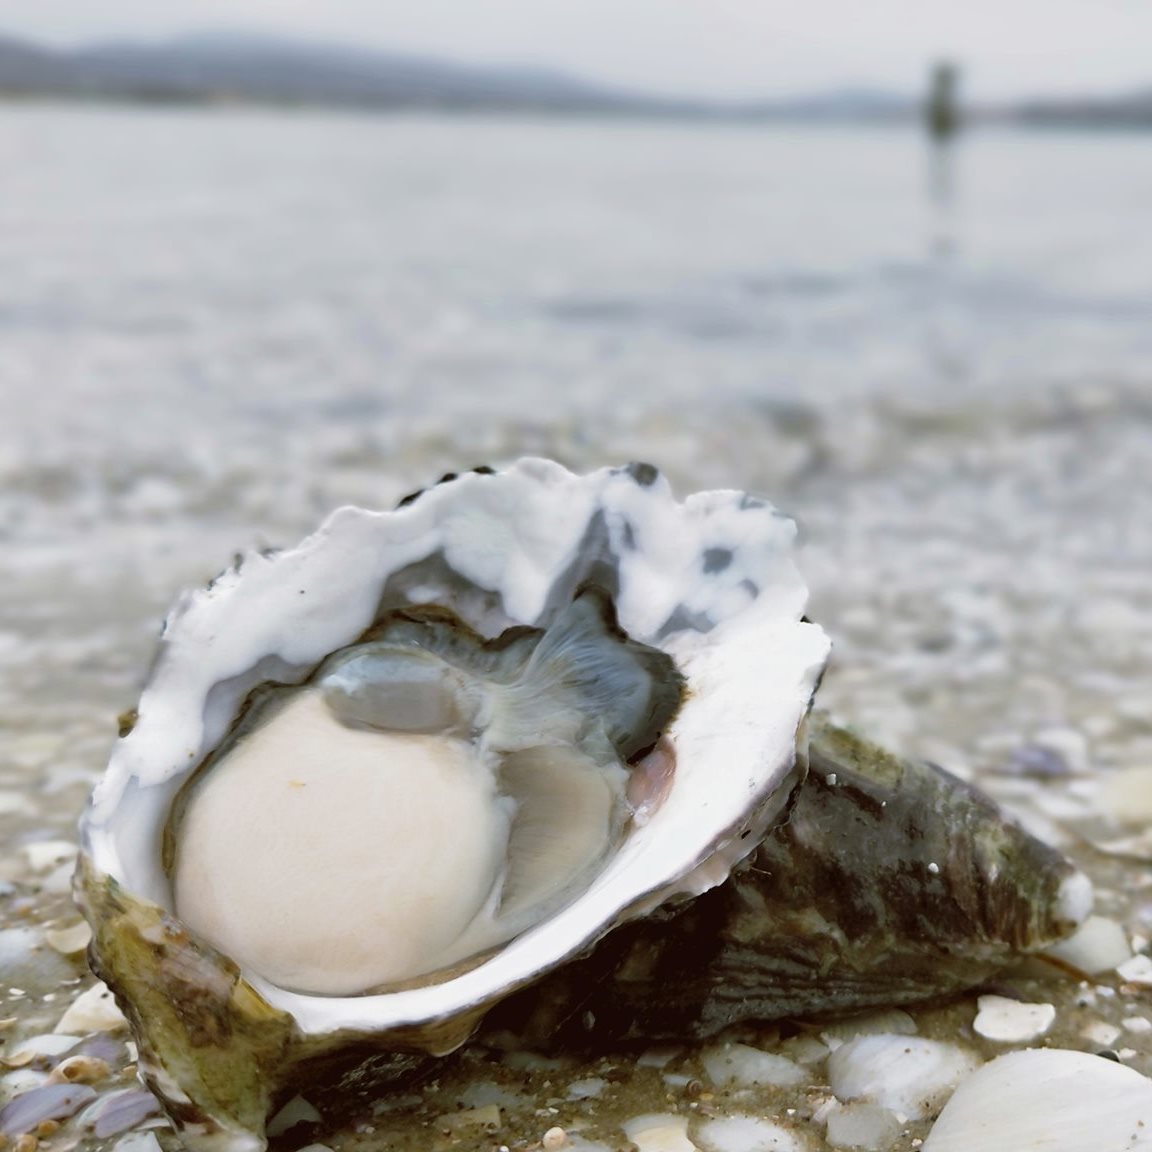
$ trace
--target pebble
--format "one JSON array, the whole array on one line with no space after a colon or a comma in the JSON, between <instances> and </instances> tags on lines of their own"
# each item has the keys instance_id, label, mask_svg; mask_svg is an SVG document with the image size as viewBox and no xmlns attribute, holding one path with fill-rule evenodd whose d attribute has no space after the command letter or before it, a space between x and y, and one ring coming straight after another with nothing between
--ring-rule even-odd
<instances>
[{"instance_id":1,"label":"pebble","mask_svg":"<svg viewBox=\"0 0 1152 1152\"><path fill-rule=\"evenodd\" d=\"M1069 775L1070 769L1064 758L1052 750L1037 744L1024 744L1012 751L1011 758L1004 771L1011 771L1022 775L1043 778L1057 778Z\"/></svg>"},{"instance_id":2,"label":"pebble","mask_svg":"<svg viewBox=\"0 0 1152 1152\"><path fill-rule=\"evenodd\" d=\"M1085 1053L1059 1049L1032 1049L1001 1055L961 1082L923 1144L923 1152L1023 1152L1034 1149L1049 1152L1150 1152L1152 1148L1152 1082L1129 1067Z\"/></svg>"},{"instance_id":3,"label":"pebble","mask_svg":"<svg viewBox=\"0 0 1152 1152\"><path fill-rule=\"evenodd\" d=\"M1116 966L1116 971L1126 983L1149 987L1152 987L1152 958L1145 954L1137 954L1126 961Z\"/></svg>"},{"instance_id":4,"label":"pebble","mask_svg":"<svg viewBox=\"0 0 1152 1152\"><path fill-rule=\"evenodd\" d=\"M1032 744L1060 758L1067 766L1068 771L1077 775L1087 774L1091 769L1088 743L1083 733L1071 728L1061 727L1052 727L1034 734Z\"/></svg>"},{"instance_id":5,"label":"pebble","mask_svg":"<svg viewBox=\"0 0 1152 1152\"><path fill-rule=\"evenodd\" d=\"M547 1057L531 1051L517 1049L506 1053L503 1057L503 1064L510 1069L517 1071L544 1072L559 1071L568 1066L568 1062L561 1058Z\"/></svg>"},{"instance_id":6,"label":"pebble","mask_svg":"<svg viewBox=\"0 0 1152 1152\"><path fill-rule=\"evenodd\" d=\"M489 1130L497 1130L501 1124L501 1111L498 1105L490 1104L484 1106L441 1115L436 1120L437 1127L444 1131L455 1132L475 1128L483 1128Z\"/></svg>"},{"instance_id":7,"label":"pebble","mask_svg":"<svg viewBox=\"0 0 1152 1152\"><path fill-rule=\"evenodd\" d=\"M835 1049L845 1042L860 1036L880 1034L913 1035L918 1031L916 1023L910 1014L901 1009L890 1009L845 1017L822 1029L821 1036L828 1048Z\"/></svg>"},{"instance_id":8,"label":"pebble","mask_svg":"<svg viewBox=\"0 0 1152 1152\"><path fill-rule=\"evenodd\" d=\"M808 1065L822 1061L827 1057L829 1049L825 1043L815 1036L808 1034L801 1034L784 1041L781 1045L781 1054L801 1064Z\"/></svg>"},{"instance_id":9,"label":"pebble","mask_svg":"<svg viewBox=\"0 0 1152 1152\"><path fill-rule=\"evenodd\" d=\"M1119 824L1143 826L1152 820L1152 767L1142 765L1137 767L1119 770L1104 777L1097 796L1097 809Z\"/></svg>"},{"instance_id":10,"label":"pebble","mask_svg":"<svg viewBox=\"0 0 1152 1152\"><path fill-rule=\"evenodd\" d=\"M701 1061L710 1080L718 1087L747 1087L769 1085L784 1087L800 1085L808 1079L808 1073L800 1066L788 1058L739 1043L726 1043L708 1048L701 1055Z\"/></svg>"},{"instance_id":11,"label":"pebble","mask_svg":"<svg viewBox=\"0 0 1152 1152\"><path fill-rule=\"evenodd\" d=\"M698 1152L697 1147L687 1136L688 1118L672 1114L645 1114L626 1121L622 1127L627 1138L636 1146L637 1152Z\"/></svg>"},{"instance_id":12,"label":"pebble","mask_svg":"<svg viewBox=\"0 0 1152 1152\"><path fill-rule=\"evenodd\" d=\"M1050 1029L1056 1018L1055 1006L1048 1003L1027 1003L996 995L986 995L978 998L978 1012L973 1025L974 1031L983 1038L1003 1043L1012 1043L1032 1041L1043 1035Z\"/></svg>"},{"instance_id":13,"label":"pebble","mask_svg":"<svg viewBox=\"0 0 1152 1152\"><path fill-rule=\"evenodd\" d=\"M1110 1047L1118 1040L1122 1033L1120 1028L1102 1021L1094 1021L1084 1026L1080 1032L1080 1036L1091 1043L1104 1048Z\"/></svg>"},{"instance_id":14,"label":"pebble","mask_svg":"<svg viewBox=\"0 0 1152 1152\"><path fill-rule=\"evenodd\" d=\"M755 1116L738 1114L706 1121L700 1128L696 1138L708 1152L806 1152L808 1146L800 1136L766 1119Z\"/></svg>"},{"instance_id":15,"label":"pebble","mask_svg":"<svg viewBox=\"0 0 1152 1152\"><path fill-rule=\"evenodd\" d=\"M898 1139L902 1130L901 1121L892 1111L863 1100L842 1105L829 1112L827 1120L827 1139L829 1144L836 1148L858 1149L862 1152L888 1152Z\"/></svg>"},{"instance_id":16,"label":"pebble","mask_svg":"<svg viewBox=\"0 0 1152 1152\"><path fill-rule=\"evenodd\" d=\"M576 1100L596 1099L601 1096L607 1086L607 1081L598 1077L593 1077L582 1080L576 1081L569 1085L566 1094L569 1099Z\"/></svg>"},{"instance_id":17,"label":"pebble","mask_svg":"<svg viewBox=\"0 0 1152 1152\"><path fill-rule=\"evenodd\" d=\"M555 1126L546 1130L541 1139L541 1145L546 1152L550 1152L567 1147L570 1144L566 1130L561 1127Z\"/></svg>"},{"instance_id":18,"label":"pebble","mask_svg":"<svg viewBox=\"0 0 1152 1152\"><path fill-rule=\"evenodd\" d=\"M954 1044L900 1035L873 1035L850 1040L832 1053L828 1061L828 1082L835 1096L841 1101L864 1099L910 1119L921 1119L934 1113L960 1081L979 1066L981 1060L973 1053Z\"/></svg>"},{"instance_id":19,"label":"pebble","mask_svg":"<svg viewBox=\"0 0 1152 1152\"><path fill-rule=\"evenodd\" d=\"M660 1046L647 1049L635 1060L636 1067L642 1067L658 1069L663 1069L684 1050L680 1047L666 1046Z\"/></svg>"},{"instance_id":20,"label":"pebble","mask_svg":"<svg viewBox=\"0 0 1152 1152\"><path fill-rule=\"evenodd\" d=\"M524 1104L524 1096L520 1093L510 1091L491 1081L473 1081L457 1094L456 1103L464 1107L473 1108L494 1103L502 1108L515 1108Z\"/></svg>"}]
</instances>

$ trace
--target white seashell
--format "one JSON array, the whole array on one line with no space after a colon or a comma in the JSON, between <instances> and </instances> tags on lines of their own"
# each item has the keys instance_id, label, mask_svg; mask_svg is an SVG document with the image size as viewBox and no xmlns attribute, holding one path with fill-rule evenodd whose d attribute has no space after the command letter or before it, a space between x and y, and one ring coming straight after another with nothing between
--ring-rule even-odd
<instances>
[{"instance_id":1,"label":"white seashell","mask_svg":"<svg viewBox=\"0 0 1152 1152\"><path fill-rule=\"evenodd\" d=\"M1152 986L1152 957L1142 953L1133 956L1122 963L1116 965L1116 972L1127 983L1145 986Z\"/></svg>"},{"instance_id":2,"label":"white seashell","mask_svg":"<svg viewBox=\"0 0 1152 1152\"><path fill-rule=\"evenodd\" d=\"M498 1130L502 1121L501 1108L495 1104L487 1104L481 1106L442 1115L436 1119L436 1126L444 1133L465 1133L471 1130L480 1129L494 1132Z\"/></svg>"},{"instance_id":3,"label":"white seashell","mask_svg":"<svg viewBox=\"0 0 1152 1152\"><path fill-rule=\"evenodd\" d=\"M908 1119L920 1119L934 1114L961 1080L979 1066L980 1060L975 1054L956 1045L922 1038L897 1035L869 1035L849 1041L830 1055L828 1062L829 1085L840 1101L867 1100Z\"/></svg>"},{"instance_id":4,"label":"white seashell","mask_svg":"<svg viewBox=\"0 0 1152 1152\"><path fill-rule=\"evenodd\" d=\"M0 1099L6 1101L16 1096L41 1086L50 1081L50 1072L23 1066L15 1069L0 1077Z\"/></svg>"},{"instance_id":5,"label":"white seashell","mask_svg":"<svg viewBox=\"0 0 1152 1152\"><path fill-rule=\"evenodd\" d=\"M1050 1029L1056 1018L1055 1006L1047 1003L1026 1003L995 995L986 995L978 998L978 1012L973 1025L974 1031L984 1038L1003 1043L1019 1043L1037 1039Z\"/></svg>"},{"instance_id":6,"label":"white seashell","mask_svg":"<svg viewBox=\"0 0 1152 1152\"><path fill-rule=\"evenodd\" d=\"M46 929L44 935L47 942L53 949L64 955L73 955L83 952L91 940L91 928L85 921L81 921L69 927L57 929L53 928Z\"/></svg>"},{"instance_id":7,"label":"white seashell","mask_svg":"<svg viewBox=\"0 0 1152 1152\"><path fill-rule=\"evenodd\" d=\"M783 1087L799 1085L808 1079L808 1074L802 1067L786 1057L739 1043L726 1043L705 1050L701 1055L701 1061L712 1083L719 1087L750 1087L764 1085L773 1085Z\"/></svg>"},{"instance_id":8,"label":"white seashell","mask_svg":"<svg viewBox=\"0 0 1152 1152\"><path fill-rule=\"evenodd\" d=\"M1091 1021L1081 1028L1079 1035L1086 1040L1101 1048L1111 1048L1122 1035L1122 1029L1102 1021Z\"/></svg>"},{"instance_id":9,"label":"white seashell","mask_svg":"<svg viewBox=\"0 0 1152 1152\"><path fill-rule=\"evenodd\" d=\"M71 863L76 857L78 850L77 845L69 841L46 840L27 844L21 850L30 869L35 872L44 871L64 863Z\"/></svg>"},{"instance_id":10,"label":"white seashell","mask_svg":"<svg viewBox=\"0 0 1152 1152\"><path fill-rule=\"evenodd\" d=\"M1047 950L1047 954L1089 975L1095 975L1111 970L1132 957L1132 951L1123 926L1115 920L1100 916L1089 916L1072 936Z\"/></svg>"},{"instance_id":11,"label":"white seashell","mask_svg":"<svg viewBox=\"0 0 1152 1152\"><path fill-rule=\"evenodd\" d=\"M1105 776L1102 781L1097 799L1098 810L1119 824L1145 827L1152 819L1152 769L1147 766L1137 766L1116 771Z\"/></svg>"},{"instance_id":12,"label":"white seashell","mask_svg":"<svg viewBox=\"0 0 1152 1152\"><path fill-rule=\"evenodd\" d=\"M761 1117L737 1114L708 1120L701 1124L697 1136L700 1146L710 1152L807 1152L809 1145L799 1134Z\"/></svg>"},{"instance_id":13,"label":"white seashell","mask_svg":"<svg viewBox=\"0 0 1152 1152\"><path fill-rule=\"evenodd\" d=\"M9 1067L18 1068L33 1064L42 1063L63 1055L79 1043L80 1037L76 1035L44 1034L30 1037L24 1040L3 1056L2 1062Z\"/></svg>"},{"instance_id":14,"label":"white seashell","mask_svg":"<svg viewBox=\"0 0 1152 1152\"><path fill-rule=\"evenodd\" d=\"M588 1140L577 1134L566 1133L567 1142L562 1146L565 1152L618 1152L613 1147L598 1141Z\"/></svg>"},{"instance_id":15,"label":"white seashell","mask_svg":"<svg viewBox=\"0 0 1152 1152\"><path fill-rule=\"evenodd\" d=\"M155 1134L150 1131L136 1131L121 1137L113 1146L113 1152L162 1152L161 1146Z\"/></svg>"},{"instance_id":16,"label":"white seashell","mask_svg":"<svg viewBox=\"0 0 1152 1152\"><path fill-rule=\"evenodd\" d=\"M827 1046L834 1050L847 1041L861 1036L879 1034L915 1035L917 1031L916 1022L909 1013L899 1009L888 1010L855 1015L836 1021L821 1029L821 1036Z\"/></svg>"},{"instance_id":17,"label":"white seashell","mask_svg":"<svg viewBox=\"0 0 1152 1152\"><path fill-rule=\"evenodd\" d=\"M1085 1053L1058 1049L1032 1049L999 1056L961 1083L924 1142L922 1152L1055 1152L1148 1152L1152 1147L1152 1081L1121 1064Z\"/></svg>"},{"instance_id":18,"label":"white seashell","mask_svg":"<svg viewBox=\"0 0 1152 1152\"><path fill-rule=\"evenodd\" d=\"M581 1100L596 1099L600 1097L608 1086L608 1082L599 1076L575 1081L568 1085L566 1095L570 1100Z\"/></svg>"},{"instance_id":19,"label":"white seashell","mask_svg":"<svg viewBox=\"0 0 1152 1152\"><path fill-rule=\"evenodd\" d=\"M554 1152L571 1146L571 1142L565 1129L558 1126L553 1126L545 1131L541 1138L541 1147L547 1152Z\"/></svg>"},{"instance_id":20,"label":"white seashell","mask_svg":"<svg viewBox=\"0 0 1152 1152\"><path fill-rule=\"evenodd\" d=\"M688 1121L686 1117L670 1114L645 1114L626 1121L622 1127L626 1136L635 1146L637 1152L698 1152L697 1147L687 1136Z\"/></svg>"},{"instance_id":21,"label":"white seashell","mask_svg":"<svg viewBox=\"0 0 1152 1152\"><path fill-rule=\"evenodd\" d=\"M115 1002L113 995L104 983L98 982L78 997L67 1010L56 1026L55 1032L89 1033L94 1032L115 1032L127 1028L127 1021Z\"/></svg>"},{"instance_id":22,"label":"white seashell","mask_svg":"<svg viewBox=\"0 0 1152 1152\"><path fill-rule=\"evenodd\" d=\"M838 1107L831 1111L827 1119L827 1141L834 1148L856 1149L862 1152L884 1152L893 1147L900 1135L903 1125L895 1113L878 1105L864 1101L856 1101Z\"/></svg>"},{"instance_id":23,"label":"white seashell","mask_svg":"<svg viewBox=\"0 0 1152 1152\"><path fill-rule=\"evenodd\" d=\"M102 1094L80 1113L76 1122L82 1130L90 1131L98 1139L105 1139L134 1128L158 1114L159 1106L154 1096L139 1087L132 1087Z\"/></svg>"}]
</instances>

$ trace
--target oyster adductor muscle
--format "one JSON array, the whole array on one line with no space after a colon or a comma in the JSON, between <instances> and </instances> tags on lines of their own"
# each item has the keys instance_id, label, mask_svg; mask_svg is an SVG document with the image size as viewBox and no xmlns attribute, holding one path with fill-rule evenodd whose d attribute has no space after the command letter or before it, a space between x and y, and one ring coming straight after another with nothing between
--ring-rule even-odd
<instances>
[{"instance_id":1,"label":"oyster adductor muscle","mask_svg":"<svg viewBox=\"0 0 1152 1152\"><path fill-rule=\"evenodd\" d=\"M827 636L804 616L806 590L793 561L794 525L764 501L734 491L701 492L677 502L662 475L646 464L576 475L546 460L454 476L385 514L344 508L294 550L252 555L170 613L150 680L83 819L77 895L93 927L92 964L118 996L136 1033L142 1073L189 1144L231 1152L262 1147L265 1117L294 1091L395 1079L462 1044L482 1026L514 1039L596 1042L707 1035L731 1021L911 1000L975 982L1014 956L1065 936L1088 911L1087 881L958 782L905 765L826 726L809 747L807 715L828 654ZM957 835L980 847L944 855Z\"/></svg>"}]
</instances>

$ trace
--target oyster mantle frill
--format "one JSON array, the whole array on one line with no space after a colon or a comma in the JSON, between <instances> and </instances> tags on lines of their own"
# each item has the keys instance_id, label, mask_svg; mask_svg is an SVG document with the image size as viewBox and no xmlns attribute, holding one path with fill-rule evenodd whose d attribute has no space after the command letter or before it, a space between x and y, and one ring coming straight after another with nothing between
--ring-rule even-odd
<instances>
[{"instance_id":1,"label":"oyster mantle frill","mask_svg":"<svg viewBox=\"0 0 1152 1152\"><path fill-rule=\"evenodd\" d=\"M1009 959L1068 933L1089 910L1084 878L947 777L914 773L842 742L808 772L806 717L829 650L826 635L803 617L807 592L793 561L794 524L766 503L735 491L700 492L678 503L657 470L642 464L577 476L549 461L534 459L450 478L385 514L345 507L295 550L247 556L204 590L185 595L168 617L152 673L83 820L77 895L93 927L92 964L118 995L137 1036L141 1071L188 1142L231 1151L261 1147L268 1111L303 1087L387 1081L465 1042L497 1004L500 1028L534 1041L594 1015L608 1040L713 1032L734 1020L914 998L970 984ZM836 923L862 910L849 892L868 853L857 804L874 813L881 870L930 892L938 935L925 916L888 918L872 894L859 932ZM450 890L406 902L437 905L431 927L407 927L404 891L373 894L408 877ZM310 790L320 794L321 829L286 804ZM924 851L946 852L961 824L978 848L929 861ZM406 819L416 827L411 844L384 860ZM380 963L388 938L401 936L412 951ZM248 865L259 842L267 846L266 871ZM318 872L321 884L307 901L293 897ZM382 907L382 936L360 932ZM967 899L969 885L996 895L984 904ZM236 881L245 891L201 900ZM800 929L820 927L809 948Z\"/></svg>"}]
</instances>

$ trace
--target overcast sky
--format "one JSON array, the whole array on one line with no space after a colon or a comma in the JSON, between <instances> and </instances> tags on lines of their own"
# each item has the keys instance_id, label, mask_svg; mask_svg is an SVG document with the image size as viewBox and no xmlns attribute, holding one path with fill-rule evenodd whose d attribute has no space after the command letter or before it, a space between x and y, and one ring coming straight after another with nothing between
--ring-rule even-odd
<instances>
[{"instance_id":1,"label":"overcast sky","mask_svg":"<svg viewBox=\"0 0 1152 1152\"><path fill-rule=\"evenodd\" d=\"M1120 91L1152 85L1152 0L0 0L0 32L64 44L123 37L155 38L199 30L237 30L341 41L481 63L520 63L556 67L616 85L690 95L759 96L859 85L919 90L929 61L947 55L964 65L966 90L975 98L995 99L1033 93Z\"/></svg>"}]
</instances>

